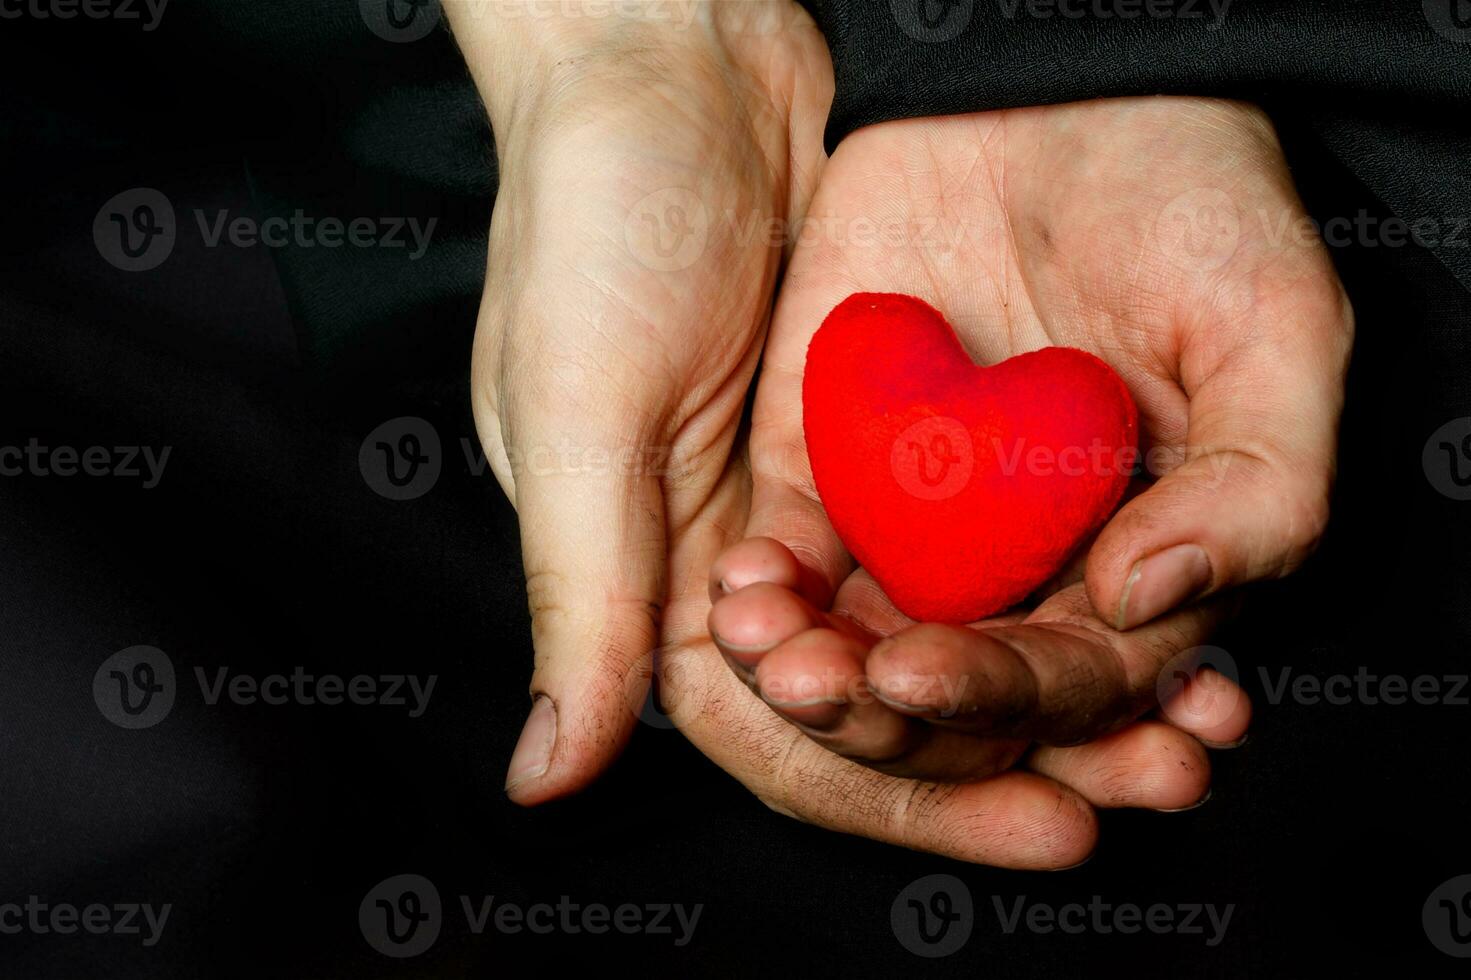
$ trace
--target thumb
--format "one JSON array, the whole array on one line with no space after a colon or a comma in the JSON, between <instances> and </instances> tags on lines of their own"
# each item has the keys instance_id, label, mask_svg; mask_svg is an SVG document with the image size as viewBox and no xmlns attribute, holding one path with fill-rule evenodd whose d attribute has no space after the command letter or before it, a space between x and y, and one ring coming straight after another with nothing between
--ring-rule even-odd
<instances>
[{"instance_id":1,"label":"thumb","mask_svg":"<svg viewBox=\"0 0 1471 980\"><path fill-rule=\"evenodd\" d=\"M592 782L614 760L630 736L648 689L665 588L666 556L664 512L659 476L643 463L647 455L598 437L577 439L572 432L535 424L507 451L519 517L536 664L530 686L532 706L508 767L506 791L514 802L530 806L575 792Z\"/></svg>"},{"instance_id":2,"label":"thumb","mask_svg":"<svg viewBox=\"0 0 1471 980\"><path fill-rule=\"evenodd\" d=\"M1195 376L1182 369L1182 385L1189 400L1188 432L1184 444L1164 453L1164 476L1121 509L1100 534L1087 556L1087 594L1100 618L1120 630L1132 629L1189 601L1234 585L1289 574L1313 552L1326 526L1352 324L1345 300L1306 316L1283 317L1282 329L1247 331L1248 340Z\"/></svg>"}]
</instances>

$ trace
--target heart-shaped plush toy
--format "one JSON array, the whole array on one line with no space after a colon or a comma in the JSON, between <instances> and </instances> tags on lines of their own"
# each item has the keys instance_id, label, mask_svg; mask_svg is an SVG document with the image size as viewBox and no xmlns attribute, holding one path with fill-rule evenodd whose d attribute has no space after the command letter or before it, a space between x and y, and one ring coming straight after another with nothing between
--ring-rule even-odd
<instances>
[{"instance_id":1,"label":"heart-shaped plush toy","mask_svg":"<svg viewBox=\"0 0 1471 980\"><path fill-rule=\"evenodd\" d=\"M902 613L920 621L963 623L987 617L1018 603L1059 571L1083 540L1100 528L1121 500L1137 458L1137 410L1124 383L1101 359L1080 350L1053 347L1018 355L992 367L975 366L942 314L918 299L898 294L855 294L833 309L809 344L803 388L804 431L816 486L835 530L856 559L871 573Z\"/></svg>"}]
</instances>

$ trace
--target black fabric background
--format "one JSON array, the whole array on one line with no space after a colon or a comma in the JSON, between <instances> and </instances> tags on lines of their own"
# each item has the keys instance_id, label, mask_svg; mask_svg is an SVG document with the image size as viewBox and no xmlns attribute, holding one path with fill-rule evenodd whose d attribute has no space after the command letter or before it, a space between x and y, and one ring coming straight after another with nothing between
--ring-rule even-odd
<instances>
[{"instance_id":1,"label":"black fabric background","mask_svg":"<svg viewBox=\"0 0 1471 980\"><path fill-rule=\"evenodd\" d=\"M125 479L0 478L0 901L173 903L159 947L116 936L0 936L0 975L19 977L455 976L613 966L658 975L885 975L914 970L972 976L1383 974L1438 975L1458 967L1426 941L1420 907L1437 884L1471 870L1464 732L1471 707L1267 704L1258 672L1457 674L1467 672L1469 507L1436 493L1421 468L1421 447L1440 424L1471 413L1471 263L1462 249L1342 247L1334 252L1360 321L1334 524L1322 553L1299 578L1259 589L1245 617L1222 636L1258 706L1250 743L1216 758L1215 798L1190 814L1106 814L1101 850L1085 868L1046 876L975 868L831 834L775 816L671 731L642 725L627 756L592 793L531 813L509 805L499 787L524 714L531 655L514 517L490 476L470 473L459 440L472 438L466 368L496 177L489 130L447 35L397 45L372 34L349 0L173 0L154 33L122 21L0 20L0 216L0 445L169 445L173 456L156 490ZM1301 190L1314 215L1468 219L1466 46L1431 31L1418 3L1235 3L1223 33L1204 38L1179 25L996 21L977 3L972 29L943 45L912 41L887 0L827 4L841 87L830 137L885 117L1131 92L1200 90L1257 97L1273 108ZM113 652L141 642L165 649L178 669L439 674L439 685L422 719L379 708L210 707L184 694L162 725L128 732L105 721L90 698L92 672ZM300 207L313 214L438 217L432 249L417 262L364 250L202 248L192 209L264 216ZM455 895L519 902L704 903L693 944L675 949L668 936L467 935ZM1208 950L1200 937L1002 934L989 900L1086 901L1095 894L1113 903L1236 903L1225 943ZM357 929L357 904L376 881L405 871L429 876L447 902L445 931L428 954L400 963L371 950ZM159 270L128 275L103 262L92 242L92 218L113 194L140 185L164 191L180 215L179 245ZM938 871L962 877L977 900L977 930L963 952L920 961L894 939L889 905L911 880ZM363 436L400 415L430 420L444 444L444 473L430 494L398 504L370 491L357 466Z\"/></svg>"}]
</instances>

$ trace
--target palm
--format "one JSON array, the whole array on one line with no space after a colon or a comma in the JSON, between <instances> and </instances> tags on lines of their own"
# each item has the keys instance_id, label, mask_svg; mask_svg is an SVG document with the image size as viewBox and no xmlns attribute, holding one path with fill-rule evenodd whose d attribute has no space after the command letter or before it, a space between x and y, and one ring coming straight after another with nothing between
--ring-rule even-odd
<instances>
[{"instance_id":1,"label":"palm","mask_svg":"<svg viewBox=\"0 0 1471 980\"><path fill-rule=\"evenodd\" d=\"M721 555L712 573L712 626L744 623L764 652L742 666L722 639L716 639L747 684L779 660L788 667L808 653L837 650L856 631L872 640L909 625L837 543L815 494L802 435L800 387L808 339L830 309L855 290L893 290L920 294L948 314L975 358L986 363L1051 343L1097 351L1128 379L1142 405L1147 434L1157 445L1184 447L1189 390L1199 391L1214 364L1184 365L1169 356L1194 315L1204 315L1218 291L1201 277L1263 247L1244 234L1229 255L1213 237L1211 186L1235 189L1244 168L1249 202L1298 213L1266 128L1250 111L1217 105L1171 106L1158 114L1102 105L888 124L852 135L828 165L793 254L765 352L749 446L753 490L746 534L780 541L748 541ZM677 723L709 755L772 804L825 825L972 859L1027 866L1057 866L1087 847L1093 835L1078 796L1097 805L1181 806L1200 798L1209 767L1192 737L1230 741L1244 732L1250 710L1234 686L1204 673L1194 681L1217 698L1190 699L1170 716L1180 729L1143 722L1078 749L1035 749L1023 771L942 789L933 780L968 779L1003 769L1023 745L1013 738L935 729L922 745L882 746L870 704L823 728L800 710L766 710L717 660L691 619L703 603L688 594L662 661L665 698ZM1028 711L1012 712L1008 735L1094 733L1138 712L1141 682L1165 655L1202 637L1214 614L1204 609L1173 616L1128 644L1096 617L1081 584L1064 587L1035 610L983 624L998 632L1032 629L1025 645L1061 677L1090 659L1121 668L1111 712L1101 712L1096 698L1075 703L1044 687ZM1264 291L1323 275L1321 257L1309 248L1253 284ZM725 524L743 510L744 496L737 486L698 550L706 556L740 531ZM1196 233L1180 267L1167 236ZM1175 187L1158 181L1159 173L1190 174ZM1230 145L1245 146L1249 158L1222 154ZM1153 164L1145 180L1131 153ZM866 766L836 759L824 745Z\"/></svg>"},{"instance_id":2,"label":"palm","mask_svg":"<svg viewBox=\"0 0 1471 980\"><path fill-rule=\"evenodd\" d=\"M1187 448L1188 388L1207 380L1205 366L1180 363L1184 334L1204 322L1244 321L1240 303L1279 304L1286 291L1325 271L1319 253L1283 253L1278 265L1245 282L1234 272L1273 248L1261 224L1224 213L1222 203L1275 217L1301 213L1257 112L1229 104L1191 100L1125 100L890 123L854 134L830 164L808 219L816 230L793 258L767 353L751 451L759 471L773 472L781 484L800 486L811 480L805 468L786 465L803 459L799 389L807 342L827 313L851 292L907 292L925 299L945 314L977 363L991 363L1047 345L1079 347L1099 355L1123 376L1140 405L1144 433L1158 460L1178 458Z\"/></svg>"},{"instance_id":3,"label":"palm","mask_svg":"<svg viewBox=\"0 0 1471 980\"><path fill-rule=\"evenodd\" d=\"M479 422L509 493L540 447L506 445L506 423L542 408L585 429L590 421L607 420L593 445L572 446L613 452L607 467L693 492L665 495L682 507L668 518L681 527L707 497L713 478L722 471L762 339L781 255L742 223L780 220L794 204L781 119L719 78L671 78L658 85L636 76L623 88L598 76L562 95L566 104L541 122L534 151L502 148L506 176L492 225L490 282L511 286L488 292L475 342ZM646 120L673 113L689 123L653 139ZM732 139L712 121L735 117L749 120L748 138ZM588 440L586 431L566 434L568 440Z\"/></svg>"},{"instance_id":4,"label":"palm","mask_svg":"<svg viewBox=\"0 0 1471 980\"><path fill-rule=\"evenodd\" d=\"M913 626L844 550L822 513L808 466L801 424L801 382L808 340L830 310L855 291L917 294L946 314L973 358L985 364L1052 344L1088 349L1115 367L1137 397L1151 471L1256 463L1250 450L1212 448L1199 408L1253 412L1268 410L1241 381L1278 353L1287 361L1292 340L1260 333L1262 319L1325 321L1338 303L1337 282L1320 247L1270 233L1302 215L1269 127L1254 109L1216 101L1157 99L1103 102L881 124L852 135L830 162L783 288L763 364L751 435L754 500L750 534L781 541L812 574L799 590L810 603L860 627L866 644ZM994 732L1068 742L1094 736L1136 717L1155 699L1155 679L1171 655L1202 642L1217 616L1215 603L1192 608L1126 634L1098 616L1078 569L1038 606L975 625L984 632L958 655L974 677L1026 677L1020 700L1004 689L964 705L923 768L931 775L982 775L1004 757L984 736ZM935 650L957 642L922 626L907 649L888 644L865 664L870 681L901 680L921 661L934 672ZM836 652L830 648L763 663L768 675L800 675ZM913 725L881 747L911 771ZM956 710L955 703L908 702L921 717ZM1102 575L1111 551L1102 545L1090 555L1089 579ZM842 751L857 737L852 723L827 735ZM1240 706L1227 705L1217 724L1240 723Z\"/></svg>"}]
</instances>

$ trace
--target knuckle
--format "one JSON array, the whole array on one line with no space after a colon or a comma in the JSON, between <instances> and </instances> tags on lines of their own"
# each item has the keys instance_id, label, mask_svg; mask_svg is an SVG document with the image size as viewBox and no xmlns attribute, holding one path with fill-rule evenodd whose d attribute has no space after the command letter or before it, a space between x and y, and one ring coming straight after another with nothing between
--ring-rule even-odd
<instances>
[{"instance_id":1,"label":"knuckle","mask_svg":"<svg viewBox=\"0 0 1471 980\"><path fill-rule=\"evenodd\" d=\"M802 823L812 823L808 819L798 812L790 808L783 802L771 796L757 792L756 797L762 804L775 813Z\"/></svg>"},{"instance_id":2,"label":"knuckle","mask_svg":"<svg viewBox=\"0 0 1471 980\"><path fill-rule=\"evenodd\" d=\"M883 820L882 827L885 834L891 839L911 845L923 841L927 850L949 850L958 843L959 831L940 818L959 788L954 784L927 782L914 782L909 784L899 783L884 791L874 803Z\"/></svg>"},{"instance_id":3,"label":"knuckle","mask_svg":"<svg viewBox=\"0 0 1471 980\"><path fill-rule=\"evenodd\" d=\"M561 573L553 571L535 571L527 575L526 588L533 627L556 627L570 622L599 621L605 624L599 631L601 635L612 636L633 633L641 638L657 636L662 618L662 605L659 601L630 593L608 593L598 596L592 602L578 601L590 594L589 586ZM654 646L651 641L647 646L650 652Z\"/></svg>"},{"instance_id":4,"label":"knuckle","mask_svg":"<svg viewBox=\"0 0 1471 980\"><path fill-rule=\"evenodd\" d=\"M526 580L526 587L533 642L539 645L549 635L565 625L570 617L567 601L571 594L567 580L557 572L542 571L529 574Z\"/></svg>"},{"instance_id":5,"label":"knuckle","mask_svg":"<svg viewBox=\"0 0 1471 980\"><path fill-rule=\"evenodd\" d=\"M1283 537L1286 547L1281 573L1285 575L1296 569L1316 550L1326 531L1331 511L1331 491L1328 479L1300 482L1287 496L1284 506L1284 517L1286 524Z\"/></svg>"}]
</instances>

